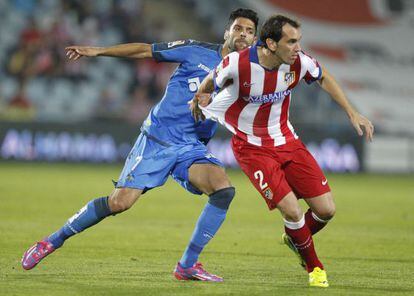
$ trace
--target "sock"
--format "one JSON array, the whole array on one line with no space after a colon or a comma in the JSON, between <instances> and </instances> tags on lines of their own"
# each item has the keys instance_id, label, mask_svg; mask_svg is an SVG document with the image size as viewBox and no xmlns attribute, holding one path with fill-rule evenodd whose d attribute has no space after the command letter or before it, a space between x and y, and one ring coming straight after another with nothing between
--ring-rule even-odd
<instances>
[{"instance_id":1,"label":"sock","mask_svg":"<svg viewBox=\"0 0 414 296\"><path fill-rule=\"evenodd\" d=\"M316 253L313 242L312 235L308 227L305 223L304 215L299 222L292 222L284 220L285 224L285 231L287 235L289 235L300 254L306 263L308 272L312 272L315 267L323 269L323 265L319 260Z\"/></svg>"},{"instance_id":2,"label":"sock","mask_svg":"<svg viewBox=\"0 0 414 296\"><path fill-rule=\"evenodd\" d=\"M50 235L47 240L56 248L61 247L66 239L96 224L106 217L110 215L111 213L108 203L108 197L101 197L91 201L77 212L75 215L68 219L64 226L57 231Z\"/></svg>"},{"instance_id":3,"label":"sock","mask_svg":"<svg viewBox=\"0 0 414 296\"><path fill-rule=\"evenodd\" d=\"M207 203L197 222L196 226L192 235L190 242L185 251L180 261L181 266L184 268L188 268L193 266L197 262L199 255L205 246L213 237L225 219L227 210L219 208L208 203Z\"/></svg>"},{"instance_id":4,"label":"sock","mask_svg":"<svg viewBox=\"0 0 414 296\"><path fill-rule=\"evenodd\" d=\"M328 221L326 221L320 218L314 213L310 210L309 208L305 215L305 218L306 224L310 230L312 234L313 235L320 231L323 228L327 225Z\"/></svg>"}]
</instances>

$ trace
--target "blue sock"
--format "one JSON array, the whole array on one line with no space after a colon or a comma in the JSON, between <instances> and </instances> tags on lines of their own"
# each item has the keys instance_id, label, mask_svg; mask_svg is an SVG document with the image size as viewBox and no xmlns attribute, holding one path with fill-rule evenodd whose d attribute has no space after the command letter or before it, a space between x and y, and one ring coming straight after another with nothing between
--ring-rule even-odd
<instances>
[{"instance_id":1,"label":"blue sock","mask_svg":"<svg viewBox=\"0 0 414 296\"><path fill-rule=\"evenodd\" d=\"M68 219L65 225L57 231L48 237L48 241L56 248L61 247L66 239L96 224L106 217L110 215L111 213L108 203L108 197L101 197L91 201L77 212L75 215Z\"/></svg>"},{"instance_id":2,"label":"blue sock","mask_svg":"<svg viewBox=\"0 0 414 296\"><path fill-rule=\"evenodd\" d=\"M197 262L199 255L203 249L206 244L211 240L225 219L227 210L221 209L208 203L207 203L205 207L198 220L190 242L185 251L180 261L181 266L184 268L188 268L193 266Z\"/></svg>"}]
</instances>

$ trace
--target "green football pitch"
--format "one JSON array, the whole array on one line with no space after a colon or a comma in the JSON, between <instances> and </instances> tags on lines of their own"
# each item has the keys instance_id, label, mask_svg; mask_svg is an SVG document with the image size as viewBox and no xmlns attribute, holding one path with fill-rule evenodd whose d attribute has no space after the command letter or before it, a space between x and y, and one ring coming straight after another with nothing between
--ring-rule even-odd
<instances>
[{"instance_id":1,"label":"green football pitch","mask_svg":"<svg viewBox=\"0 0 414 296\"><path fill-rule=\"evenodd\" d=\"M120 170L120 166L0 163L0 295L320 295L414 295L414 176L373 175L328 175L337 205L337 214L328 227L314 237L319 257L325 265L331 286L327 289L308 288L307 275L300 267L295 256L279 242L283 229L281 217L277 211L269 212L261 198L244 175L237 171L229 171L230 177L238 192L223 226L201 255L200 260L207 270L224 277L224 283L180 282L173 278L172 271L188 242L196 220L207 199L189 194L173 181L168 181L165 187L152 190L143 196L132 209L115 217L111 217L67 241L64 246L30 271L24 271L19 264L24 251L33 243L59 228L67 219L92 198L107 195L112 189L111 179L116 179Z\"/></svg>"}]
</instances>

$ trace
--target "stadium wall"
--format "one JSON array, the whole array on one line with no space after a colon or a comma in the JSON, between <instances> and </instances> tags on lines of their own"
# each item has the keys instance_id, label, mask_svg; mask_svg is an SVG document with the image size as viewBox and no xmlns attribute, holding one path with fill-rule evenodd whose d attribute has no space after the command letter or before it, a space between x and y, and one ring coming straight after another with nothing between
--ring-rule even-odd
<instances>
[{"instance_id":1,"label":"stadium wall","mask_svg":"<svg viewBox=\"0 0 414 296\"><path fill-rule=\"evenodd\" d=\"M373 142L366 146L365 166L367 171L372 172L395 173L414 173L414 138L410 137L384 136L377 136Z\"/></svg>"},{"instance_id":2,"label":"stadium wall","mask_svg":"<svg viewBox=\"0 0 414 296\"><path fill-rule=\"evenodd\" d=\"M38 162L77 162L100 163L114 163L123 162L132 146L139 131L139 127L126 124L106 122L102 123L93 122L80 124L18 123L0 123L0 160L5 161L10 160ZM302 128L303 135L301 137L324 170L332 172L358 172L364 170L363 142L353 132L322 132L310 129ZM234 168L238 167L230 146L230 133L220 129L217 135L208 145L210 151L228 167Z\"/></svg>"}]
</instances>

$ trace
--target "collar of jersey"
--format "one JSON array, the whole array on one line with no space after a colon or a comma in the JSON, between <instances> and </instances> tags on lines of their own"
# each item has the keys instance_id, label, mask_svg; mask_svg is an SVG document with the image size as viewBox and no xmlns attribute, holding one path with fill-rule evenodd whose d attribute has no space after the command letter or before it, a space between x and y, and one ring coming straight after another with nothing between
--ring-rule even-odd
<instances>
[{"instance_id":1,"label":"collar of jersey","mask_svg":"<svg viewBox=\"0 0 414 296\"><path fill-rule=\"evenodd\" d=\"M260 40L249 48L249 56L250 62L256 63L266 71L278 71L278 68L272 69L267 68L260 64L259 61L257 50L257 46L262 46L263 44Z\"/></svg>"}]
</instances>

